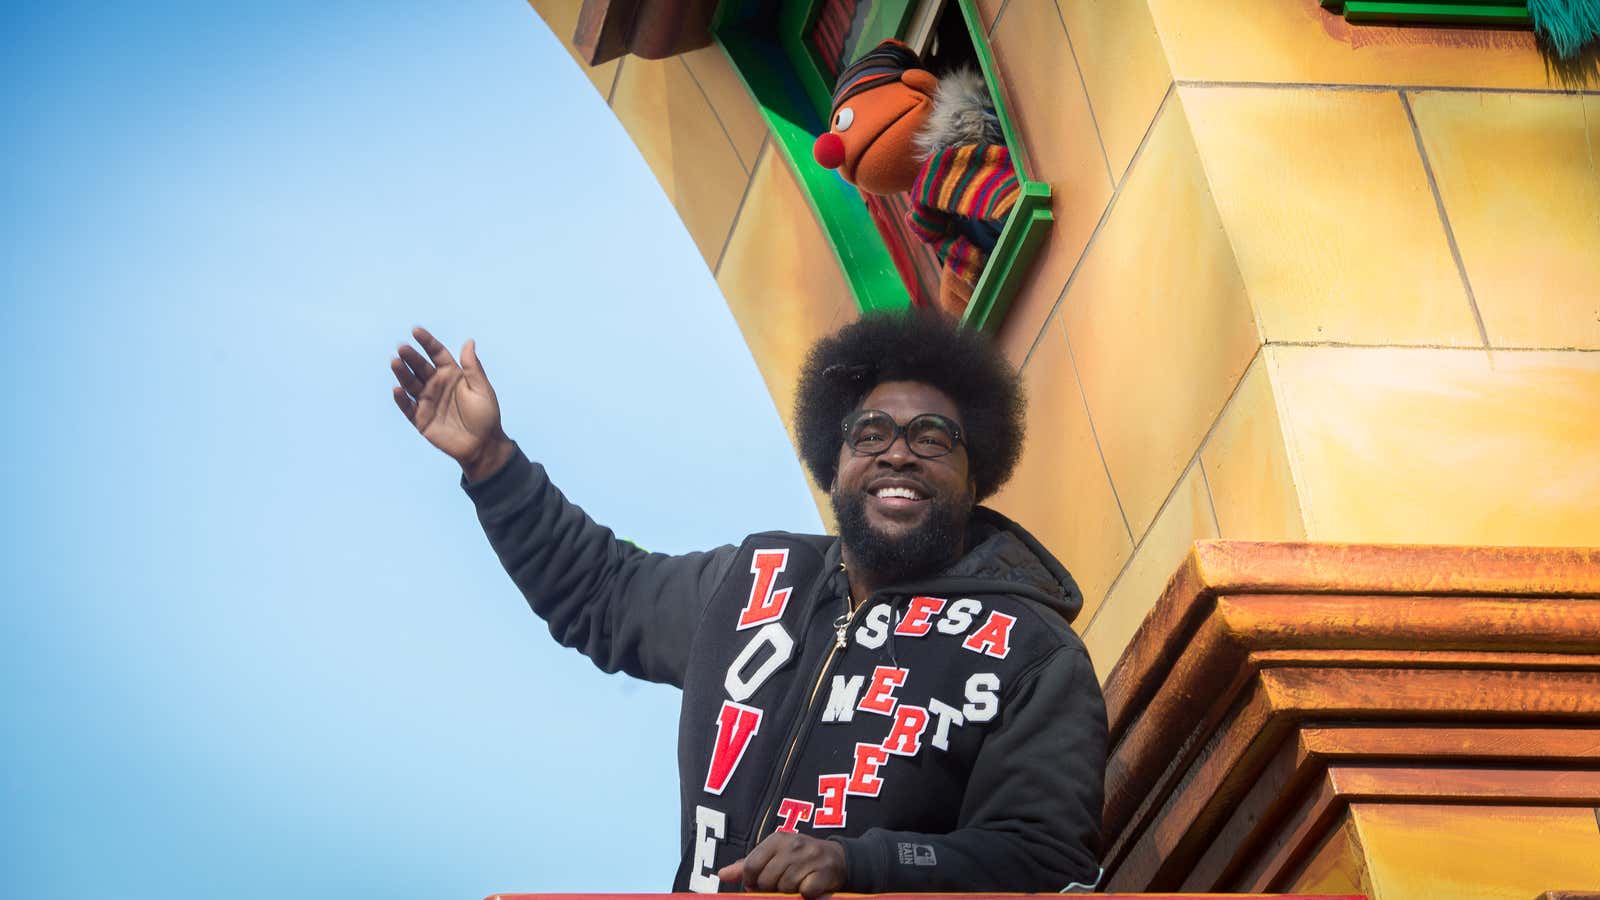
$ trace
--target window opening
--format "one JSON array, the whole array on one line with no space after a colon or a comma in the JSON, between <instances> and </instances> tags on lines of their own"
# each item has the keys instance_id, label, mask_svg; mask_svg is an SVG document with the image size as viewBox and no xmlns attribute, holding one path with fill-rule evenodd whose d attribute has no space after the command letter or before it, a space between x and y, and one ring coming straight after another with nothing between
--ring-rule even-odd
<instances>
[{"instance_id":1,"label":"window opening","mask_svg":"<svg viewBox=\"0 0 1600 900\"><path fill-rule=\"evenodd\" d=\"M1478 26L1535 31L1541 49L1560 63L1577 61L1585 51L1600 48L1600 6L1593 0L1403 0L1321 0L1321 5L1351 23L1390 25Z\"/></svg>"},{"instance_id":2,"label":"window opening","mask_svg":"<svg viewBox=\"0 0 1600 900\"><path fill-rule=\"evenodd\" d=\"M912 306L930 306L937 297L941 267L936 251L910 231L907 218L911 208L909 198L903 194L882 196L860 191L860 195L906 289ZM876 43L863 43L863 37L882 30L882 20L886 4L860 0L822 0L805 38L830 86L845 67L862 52ZM939 3L925 3L936 15ZM931 26L933 16L925 16L927 25ZM894 10L892 18L901 18L900 11Z\"/></svg>"},{"instance_id":3,"label":"window opening","mask_svg":"<svg viewBox=\"0 0 1600 900\"><path fill-rule=\"evenodd\" d=\"M920 52L928 69L938 75L966 64L980 72L996 109L1021 189L976 285L962 321L987 331L997 327L1051 221L1049 186L1028 180L973 0L721 0L713 21L713 33L762 110L774 136L776 148L787 157L830 240L863 311L927 304L937 296L941 267L936 250L912 232L906 220L912 201L906 193L880 197L862 193L813 160L811 148L816 136L828 130L834 81L841 70L887 38L898 38Z\"/></svg>"},{"instance_id":4,"label":"window opening","mask_svg":"<svg viewBox=\"0 0 1600 900\"><path fill-rule=\"evenodd\" d=\"M1528 25L1531 21L1526 0L1522 2L1462 2L1458 0L1408 0L1404 2L1389 2L1385 0L1321 0L1324 7L1343 14L1347 21L1373 23L1420 23L1494 25L1509 26Z\"/></svg>"}]
</instances>

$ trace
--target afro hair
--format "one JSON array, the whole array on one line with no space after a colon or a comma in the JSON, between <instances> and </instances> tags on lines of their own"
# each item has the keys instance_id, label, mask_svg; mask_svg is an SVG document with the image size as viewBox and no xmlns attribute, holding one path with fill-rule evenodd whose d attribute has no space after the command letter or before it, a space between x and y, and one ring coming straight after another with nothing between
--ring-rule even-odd
<instances>
[{"instance_id":1,"label":"afro hair","mask_svg":"<svg viewBox=\"0 0 1600 900\"><path fill-rule=\"evenodd\" d=\"M954 400L961 416L970 469L979 503L995 493L1010 477L1021 454L1024 434L1024 396L1018 375L983 335L934 314L913 311L901 314L869 314L815 343L801 369L793 417L801 458L818 485L828 491L837 473L843 421L879 383L913 380L933 386Z\"/></svg>"}]
</instances>

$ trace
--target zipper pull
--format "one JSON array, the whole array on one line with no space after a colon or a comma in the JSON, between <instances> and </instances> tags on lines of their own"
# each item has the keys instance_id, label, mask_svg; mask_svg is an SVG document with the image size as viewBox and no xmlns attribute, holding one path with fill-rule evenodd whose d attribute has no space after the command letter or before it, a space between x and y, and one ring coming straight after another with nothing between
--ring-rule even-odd
<instances>
[{"instance_id":1,"label":"zipper pull","mask_svg":"<svg viewBox=\"0 0 1600 900\"><path fill-rule=\"evenodd\" d=\"M854 610L854 601L847 588L844 596L845 606L844 612L834 620L833 625L836 632L836 638L835 649L840 650L847 649L847 632ZM839 565L841 573L845 571L845 563L841 560Z\"/></svg>"}]
</instances>

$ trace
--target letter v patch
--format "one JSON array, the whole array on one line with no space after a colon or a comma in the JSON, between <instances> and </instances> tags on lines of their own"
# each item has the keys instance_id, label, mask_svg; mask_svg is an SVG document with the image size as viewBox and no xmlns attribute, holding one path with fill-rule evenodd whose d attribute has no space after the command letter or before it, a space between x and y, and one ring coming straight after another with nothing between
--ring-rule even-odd
<instances>
[{"instance_id":1,"label":"letter v patch","mask_svg":"<svg viewBox=\"0 0 1600 900\"><path fill-rule=\"evenodd\" d=\"M718 716L718 729L704 789L710 794L718 795L722 793L749 745L751 738L757 733L762 716L762 710L725 700Z\"/></svg>"}]
</instances>

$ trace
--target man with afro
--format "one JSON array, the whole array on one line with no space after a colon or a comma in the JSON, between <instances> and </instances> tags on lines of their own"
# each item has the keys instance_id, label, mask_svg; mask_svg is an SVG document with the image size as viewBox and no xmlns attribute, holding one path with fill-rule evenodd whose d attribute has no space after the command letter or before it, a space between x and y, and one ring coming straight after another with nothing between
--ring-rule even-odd
<instances>
[{"instance_id":1,"label":"man with afro","mask_svg":"<svg viewBox=\"0 0 1600 900\"><path fill-rule=\"evenodd\" d=\"M803 462L832 500L839 536L765 532L710 551L674 556L646 553L587 518L501 430L498 401L469 340L457 359L423 328L392 362L397 406L424 437L458 462L487 536L513 580L559 641L588 655L601 669L679 686L684 691L679 738L682 855L672 890L787 892L811 898L833 892L1090 890L1096 885L1107 726L1103 701L1085 649L1069 626L1083 597L1066 569L1023 528L979 504L1006 483L1021 453L1025 407L1017 375L983 336L929 315L867 316L815 344L801 371L793 420Z\"/></svg>"}]
</instances>

